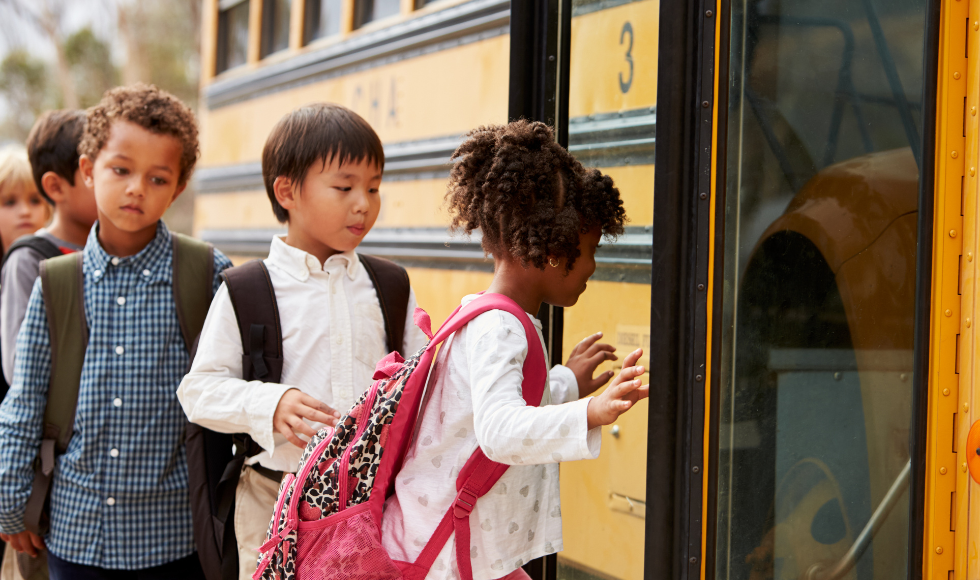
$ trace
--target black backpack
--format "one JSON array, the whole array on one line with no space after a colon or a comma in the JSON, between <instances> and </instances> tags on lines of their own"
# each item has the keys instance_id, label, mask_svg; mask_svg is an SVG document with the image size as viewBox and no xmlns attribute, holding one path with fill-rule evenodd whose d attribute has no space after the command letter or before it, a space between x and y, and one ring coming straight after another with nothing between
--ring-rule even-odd
<instances>
[{"instance_id":1,"label":"black backpack","mask_svg":"<svg viewBox=\"0 0 980 580\"><path fill-rule=\"evenodd\" d=\"M7 251L0 263L0 272L5 264L14 251L24 248L31 248L42 255L42 260L48 259L63 255L62 250L47 238L36 235L28 235L20 238L13 243ZM0 401L4 398L10 387L1 370L0 373Z\"/></svg>"},{"instance_id":2,"label":"black backpack","mask_svg":"<svg viewBox=\"0 0 980 580\"><path fill-rule=\"evenodd\" d=\"M239 576L239 559L233 519L236 488L246 459L263 451L248 435L219 433L189 422L186 431L186 442L190 498L193 514L194 536L200 562L208 580L237 580ZM282 334L275 292L267 269L260 259L222 272L236 314L243 346L243 379L280 383L283 364ZM358 255L372 281L378 297L384 320L388 350L403 353L403 341L410 289L409 276L403 268L387 260L371 256Z\"/></svg>"}]
</instances>

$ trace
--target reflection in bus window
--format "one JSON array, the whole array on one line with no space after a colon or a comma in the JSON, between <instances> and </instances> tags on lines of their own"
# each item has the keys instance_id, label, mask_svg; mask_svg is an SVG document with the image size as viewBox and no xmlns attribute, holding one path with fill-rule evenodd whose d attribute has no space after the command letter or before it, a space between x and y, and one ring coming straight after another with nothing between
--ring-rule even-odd
<instances>
[{"instance_id":1,"label":"reflection in bus window","mask_svg":"<svg viewBox=\"0 0 980 580\"><path fill-rule=\"evenodd\" d=\"M371 22L399 14L400 10L400 0L355 0L354 29L359 28Z\"/></svg>"},{"instance_id":2,"label":"reflection in bus window","mask_svg":"<svg viewBox=\"0 0 980 580\"><path fill-rule=\"evenodd\" d=\"M218 33L216 61L216 73L220 73L226 70L245 64L247 60L249 13L249 0L240 0L236 2L221 2L219 6Z\"/></svg>"},{"instance_id":3,"label":"reflection in bus window","mask_svg":"<svg viewBox=\"0 0 980 580\"><path fill-rule=\"evenodd\" d=\"M262 5L262 19L261 58L288 48L289 44L291 0L263 0Z\"/></svg>"},{"instance_id":4,"label":"reflection in bus window","mask_svg":"<svg viewBox=\"0 0 980 580\"><path fill-rule=\"evenodd\" d=\"M304 45L318 39L338 34L341 30L340 22L341 18L342 0L305 0L304 29Z\"/></svg>"},{"instance_id":5,"label":"reflection in bus window","mask_svg":"<svg viewBox=\"0 0 980 580\"><path fill-rule=\"evenodd\" d=\"M729 91L721 392L720 408L716 578L728 580L837 578L879 580L905 577L908 539L908 478L918 187L925 1L921 0L742 0L732 3Z\"/></svg>"}]
</instances>

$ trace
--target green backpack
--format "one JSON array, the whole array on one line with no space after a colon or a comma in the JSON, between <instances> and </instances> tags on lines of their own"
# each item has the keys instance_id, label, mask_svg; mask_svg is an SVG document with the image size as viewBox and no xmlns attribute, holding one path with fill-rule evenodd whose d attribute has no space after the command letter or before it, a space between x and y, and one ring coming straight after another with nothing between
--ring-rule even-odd
<instances>
[{"instance_id":1,"label":"green backpack","mask_svg":"<svg viewBox=\"0 0 980 580\"><path fill-rule=\"evenodd\" d=\"M48 259L41 263L40 272L51 345L51 367L47 405L45 409L41 447L34 464L34 479L24 518L26 529L41 536L49 527L48 511L51 486L56 456L66 451L73 434L81 373L88 341L88 329L84 311L83 252ZM172 232L173 254L173 274L172 285L178 320L185 344L189 353L203 326L213 294L214 249L210 244Z\"/></svg>"}]
</instances>

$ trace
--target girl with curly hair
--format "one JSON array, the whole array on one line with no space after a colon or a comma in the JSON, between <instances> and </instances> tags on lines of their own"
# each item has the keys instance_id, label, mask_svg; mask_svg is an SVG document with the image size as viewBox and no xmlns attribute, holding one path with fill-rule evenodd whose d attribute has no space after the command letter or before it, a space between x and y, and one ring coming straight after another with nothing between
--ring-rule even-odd
<instances>
[{"instance_id":1,"label":"girl with curly hair","mask_svg":"<svg viewBox=\"0 0 980 580\"><path fill-rule=\"evenodd\" d=\"M592 377L601 361L617 359L610 345L598 343L601 333L587 337L575 347L566 365L551 368L540 407L527 406L522 394L523 370L530 340L543 341L540 322L534 317L543 303L566 307L576 304L596 266L595 254L601 238L621 234L626 219L619 193L608 176L586 169L554 141L552 131L542 123L519 121L502 126L483 127L471 132L455 153L447 198L454 231L482 232L482 246L494 259L494 278L486 292L504 294L519 305L537 330L537 336L526 336L523 324L511 313L493 309L476 317L443 344L429 379L429 392L413 445L395 482L395 493L387 500L381 531L386 550L396 560L414 562L456 497L456 477L478 445L489 459L512 466L472 510L469 554L474 580L528 578L520 567L529 560L562 550L558 468L559 462L595 458L600 452L601 426L610 424L649 393L639 378L646 370L635 365L642 353L638 350L626 356L622 371L598 397L587 396L613 378L613 371ZM455 541L449 540L433 564L427 579L459 578ZM464 306L476 298L475 294L462 299Z\"/></svg>"}]
</instances>

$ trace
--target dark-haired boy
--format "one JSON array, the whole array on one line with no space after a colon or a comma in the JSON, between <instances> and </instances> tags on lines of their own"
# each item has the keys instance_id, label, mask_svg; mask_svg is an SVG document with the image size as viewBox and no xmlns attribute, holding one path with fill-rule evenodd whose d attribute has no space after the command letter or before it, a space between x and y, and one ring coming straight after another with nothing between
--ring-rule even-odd
<instances>
[{"instance_id":1,"label":"dark-haired boy","mask_svg":"<svg viewBox=\"0 0 980 580\"><path fill-rule=\"evenodd\" d=\"M80 176L78 148L85 126L85 112L80 110L56 110L46 112L37 120L28 137L27 150L35 183L40 193L54 208L50 225L36 233L33 241L22 239L10 249L0 272L0 352L5 392L13 377L16 338L25 314L29 297L38 274L40 261L58 254L80 251L97 216L93 192Z\"/></svg>"},{"instance_id":2,"label":"dark-haired boy","mask_svg":"<svg viewBox=\"0 0 980 580\"><path fill-rule=\"evenodd\" d=\"M319 104L300 108L281 119L267 139L262 156L263 177L272 208L279 221L288 224L287 236L273 238L269 257L263 262L274 290L281 324L283 368L277 383L243 380L243 342L228 285L223 285L214 297L191 370L182 381L177 395L191 421L218 432L249 434L262 449L242 472L235 499L234 527L239 550L239 578L250 578L256 567L257 549L264 542L277 494L281 472L295 472L307 441L324 424L333 425L371 383L377 361L386 354L386 329L377 291L362 259L354 250L378 219L384 155L380 139L367 122L355 113L339 105ZM425 344L426 338L414 324L415 294L408 292L402 351L412 353Z\"/></svg>"},{"instance_id":3,"label":"dark-haired boy","mask_svg":"<svg viewBox=\"0 0 980 580\"><path fill-rule=\"evenodd\" d=\"M192 111L174 97L149 85L136 85L109 90L97 106L89 110L80 149L80 174L95 194L99 222L90 232L78 263L65 256L44 263L51 275L56 263L76 265L82 283L83 343L73 432L65 453L55 456L50 499L50 530L44 539L25 528L43 529L27 510L36 476L31 466L40 453L43 465L47 453L41 439L51 440L45 419L49 388L61 384L51 365L65 365L63 340L54 349L48 323L48 296L55 288L35 283L18 340L13 384L0 409L0 533L15 549L33 555L46 546L51 579L165 578L204 579L194 549L183 438L185 419L173 392L190 360L174 303L175 242L160 217L186 186L198 156L197 129ZM231 263L216 251L208 261L215 274L202 285L210 292L218 285L218 274Z\"/></svg>"}]
</instances>

